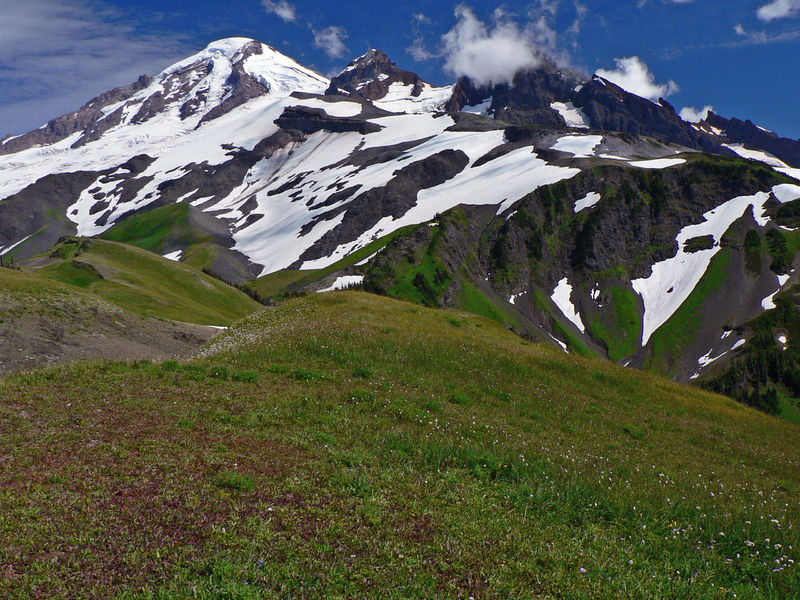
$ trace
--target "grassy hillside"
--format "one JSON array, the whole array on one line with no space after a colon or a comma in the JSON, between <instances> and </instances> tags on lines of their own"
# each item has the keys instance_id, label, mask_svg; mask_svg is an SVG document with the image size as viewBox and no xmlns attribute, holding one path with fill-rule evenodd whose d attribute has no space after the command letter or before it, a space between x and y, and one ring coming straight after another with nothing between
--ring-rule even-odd
<instances>
[{"instance_id":1,"label":"grassy hillside","mask_svg":"<svg viewBox=\"0 0 800 600\"><path fill-rule=\"evenodd\" d=\"M0 375L49 365L70 363L78 360L117 359L138 359L192 355L217 332L207 327L145 317L125 310L84 289L42 277L38 274L0 267L0 371Z\"/></svg>"},{"instance_id":2,"label":"grassy hillside","mask_svg":"<svg viewBox=\"0 0 800 600\"><path fill-rule=\"evenodd\" d=\"M261 311L217 339L192 363L108 363L61 368L0 380L0 597L187 598L350 597L399 598L797 598L800 587L798 547L800 428L721 397L600 361L525 342L491 320L462 312L434 310L364 293L344 292L309 296Z\"/></svg>"},{"instance_id":3,"label":"grassy hillside","mask_svg":"<svg viewBox=\"0 0 800 600\"><path fill-rule=\"evenodd\" d=\"M106 300L124 308L144 315L201 324L226 326L258 309L260 305L245 294L212 277L186 265L165 259L155 254L129 245L97 239L87 240L72 238L56 247L51 254L58 261L37 270L41 276L87 290Z\"/></svg>"},{"instance_id":4,"label":"grassy hillside","mask_svg":"<svg viewBox=\"0 0 800 600\"><path fill-rule=\"evenodd\" d=\"M190 247L194 244L200 244L212 240L211 236L207 233L192 227L188 222L190 207L189 203L177 203L158 208L129 217L102 234L103 239L131 244L157 253L162 254L171 241L180 241L182 245Z\"/></svg>"}]
</instances>

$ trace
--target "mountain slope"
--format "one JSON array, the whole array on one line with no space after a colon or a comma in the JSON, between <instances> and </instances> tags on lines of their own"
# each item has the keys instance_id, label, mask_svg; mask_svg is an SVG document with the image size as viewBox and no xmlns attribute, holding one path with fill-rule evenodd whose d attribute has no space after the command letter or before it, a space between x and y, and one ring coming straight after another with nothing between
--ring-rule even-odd
<instances>
[{"instance_id":1,"label":"mountain slope","mask_svg":"<svg viewBox=\"0 0 800 600\"><path fill-rule=\"evenodd\" d=\"M790 598L797 588L798 448L798 428L717 396L604 362L567 356L558 350L525 342L490 321L461 312L431 310L381 297L347 292L311 296L260 312L214 341L202 358L189 363L77 366L0 380L0 479L6 493L0 497L0 555L5 569L0 588L8 599L44 595L106 597L110 594L256 598L268 595L413 598L452 597L695 597L700 589L708 597Z\"/></svg>"},{"instance_id":2,"label":"mountain slope","mask_svg":"<svg viewBox=\"0 0 800 600\"><path fill-rule=\"evenodd\" d=\"M16 268L0 267L0 340L3 350L0 360L0 374L83 360L161 359L190 356L227 325L260 309L261 305L246 294L194 268L124 244L94 239L66 238L49 252L17 264Z\"/></svg>"},{"instance_id":3,"label":"mountain slope","mask_svg":"<svg viewBox=\"0 0 800 600\"><path fill-rule=\"evenodd\" d=\"M462 306L465 282L482 290L516 317L507 321L520 325L522 331L541 326L567 343L566 334L614 360L654 368L687 381L697 370L697 360L712 347L715 355L730 348L719 348L721 334L761 313L763 300L788 283L788 271L797 261L796 251L789 254L777 274L759 263L759 277L748 276L741 265L739 276L730 278L731 292L749 299L679 328L684 337L696 336L703 326L711 330L699 340L688 339L664 357L656 339L640 353L657 332L661 336L680 307L691 297L714 258L736 249L743 256L743 241L728 229L741 218L745 220L739 236L762 226L773 234L793 239L793 232L784 232L769 218L777 214L780 198L789 203L800 198L800 188L766 168L728 159L709 159L699 156L686 158L684 166L652 170L621 168L616 165L597 166L568 181L540 189L498 216L489 211L459 210L444 215L430 228L400 238L365 267L365 284L369 290L420 300L420 289L428 289L427 303ZM626 332L618 322L621 309L614 297L631 309L634 331ZM706 214L705 223L692 225L696 214ZM723 343L729 345L739 341L735 336ZM558 323L561 335L552 328ZM714 301L706 304L713 312ZM563 286L566 296L558 296Z\"/></svg>"},{"instance_id":4,"label":"mountain slope","mask_svg":"<svg viewBox=\"0 0 800 600\"><path fill-rule=\"evenodd\" d=\"M188 266L127 245L109 241L68 238L57 246L47 255L22 263L27 267L33 267L38 275L87 290L121 307L144 315L207 325L226 326L260 308L259 304L245 294L208 275Z\"/></svg>"},{"instance_id":5,"label":"mountain slope","mask_svg":"<svg viewBox=\"0 0 800 600\"><path fill-rule=\"evenodd\" d=\"M190 356L220 331L210 327L149 317L124 309L84 289L43 277L39 274L0 267L0 345L3 349L0 359L0 375L48 366L68 364L78 361L161 359Z\"/></svg>"},{"instance_id":6,"label":"mountain slope","mask_svg":"<svg viewBox=\"0 0 800 600\"><path fill-rule=\"evenodd\" d=\"M156 76L98 97L77 113L57 119L42 130L4 142L0 165L0 256L19 261L47 252L64 236L99 236L167 255L269 296L338 287L365 280L372 290L431 304L470 307L536 339L687 380L731 362L750 322L771 309L775 293L792 286L798 246L793 215L800 169L796 143L746 122L710 114L702 123L685 122L668 102L640 98L602 78L565 71L546 59L539 68L518 73L510 83L480 89L467 79L437 89L373 48L329 81L266 45L242 37L219 41ZM434 235L436 215L449 214L453 237Z\"/></svg>"}]
</instances>

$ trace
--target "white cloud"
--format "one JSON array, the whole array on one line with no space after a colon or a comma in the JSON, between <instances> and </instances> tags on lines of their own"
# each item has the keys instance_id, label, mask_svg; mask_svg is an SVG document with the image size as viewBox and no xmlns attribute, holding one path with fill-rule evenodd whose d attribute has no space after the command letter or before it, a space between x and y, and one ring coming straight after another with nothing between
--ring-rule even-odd
<instances>
[{"instance_id":1,"label":"white cloud","mask_svg":"<svg viewBox=\"0 0 800 600\"><path fill-rule=\"evenodd\" d=\"M425 45L423 38L420 37L415 39L411 45L405 50L411 56L415 62L425 62L437 56L429 50Z\"/></svg>"},{"instance_id":2,"label":"white cloud","mask_svg":"<svg viewBox=\"0 0 800 600\"><path fill-rule=\"evenodd\" d=\"M57 116L77 109L93 97L112 88L132 83L142 74L156 74L170 64L198 50L182 36L173 32L167 35L128 12L115 8L98 8L98 4L83 0L37 0L33 2L7 2L0 0L3 15L0 19L0 113L0 139L8 133L24 133Z\"/></svg>"},{"instance_id":3,"label":"white cloud","mask_svg":"<svg viewBox=\"0 0 800 600\"><path fill-rule=\"evenodd\" d=\"M423 13L419 12L421 13L415 13L412 18L416 23L421 24L431 24L431 19Z\"/></svg>"},{"instance_id":4,"label":"white cloud","mask_svg":"<svg viewBox=\"0 0 800 600\"><path fill-rule=\"evenodd\" d=\"M286 0L262 0L262 4L267 13L274 14L282 19L286 22L295 22L297 17L295 7Z\"/></svg>"},{"instance_id":5,"label":"white cloud","mask_svg":"<svg viewBox=\"0 0 800 600\"><path fill-rule=\"evenodd\" d=\"M714 108L713 106L708 105L699 110L693 107L684 107L679 114L681 118L685 121L693 123L698 123L704 120L708 117L709 112L713 112Z\"/></svg>"},{"instance_id":6,"label":"white cloud","mask_svg":"<svg viewBox=\"0 0 800 600\"><path fill-rule=\"evenodd\" d=\"M760 7L757 12L758 18L764 21L770 21L783 18L792 17L800 14L800 0L773 0L773 1Z\"/></svg>"},{"instance_id":7,"label":"white cloud","mask_svg":"<svg viewBox=\"0 0 800 600\"><path fill-rule=\"evenodd\" d=\"M747 31L741 24L737 24L734 28L735 33L739 39L722 45L724 47L737 47L761 45L765 45L790 42L800 38L800 29L795 28L777 32L757 31Z\"/></svg>"},{"instance_id":8,"label":"white cloud","mask_svg":"<svg viewBox=\"0 0 800 600\"><path fill-rule=\"evenodd\" d=\"M442 39L445 70L458 77L467 76L479 85L497 84L510 82L519 70L538 67L545 52L555 52L556 34L549 24L547 16L541 13L555 14L558 2L540 2L539 8L529 13L530 22L524 29L512 20L512 16L503 10L494 11L494 24L490 27L479 19L469 7L460 4L455 10L456 24Z\"/></svg>"},{"instance_id":9,"label":"white cloud","mask_svg":"<svg viewBox=\"0 0 800 600\"><path fill-rule=\"evenodd\" d=\"M617 68L613 70L598 70L597 75L621 87L629 92L651 100L656 100L660 97L666 97L678 91L680 87L673 81L663 84L656 83L655 77L650 71L648 66L637 56L615 59Z\"/></svg>"},{"instance_id":10,"label":"white cloud","mask_svg":"<svg viewBox=\"0 0 800 600\"><path fill-rule=\"evenodd\" d=\"M314 47L322 49L330 58L340 58L346 54L347 48L344 41L348 36L347 32L341 27L335 26L330 26L321 30L313 30L314 36Z\"/></svg>"}]
</instances>

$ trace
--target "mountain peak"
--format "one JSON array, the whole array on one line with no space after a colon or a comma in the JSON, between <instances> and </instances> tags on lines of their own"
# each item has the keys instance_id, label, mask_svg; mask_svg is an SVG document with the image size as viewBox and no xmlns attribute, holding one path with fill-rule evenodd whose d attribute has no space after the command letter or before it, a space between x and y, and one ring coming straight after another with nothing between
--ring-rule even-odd
<instances>
[{"instance_id":1,"label":"mountain peak","mask_svg":"<svg viewBox=\"0 0 800 600\"><path fill-rule=\"evenodd\" d=\"M229 56L233 56L247 45L255 44L262 45L259 41L253 38L243 37L231 37L215 40L209 44L203 52L220 52Z\"/></svg>"},{"instance_id":2,"label":"mountain peak","mask_svg":"<svg viewBox=\"0 0 800 600\"><path fill-rule=\"evenodd\" d=\"M412 88L411 95L418 96L425 85L424 81L415 73L401 69L393 62L384 51L373 48L361 56L350 62L344 70L331 80L331 84L327 92L329 94L341 94L358 96L371 100L380 100L386 96L392 84L401 84Z\"/></svg>"},{"instance_id":3,"label":"mountain peak","mask_svg":"<svg viewBox=\"0 0 800 600\"><path fill-rule=\"evenodd\" d=\"M350 62L334 79L351 79L354 74L361 79L368 78L374 78L380 75L390 75L401 70L391 60L385 52L374 48Z\"/></svg>"},{"instance_id":4,"label":"mountain peak","mask_svg":"<svg viewBox=\"0 0 800 600\"><path fill-rule=\"evenodd\" d=\"M267 45L248 37L230 37L211 42L202 50L168 67L154 77L142 77L134 84L113 90L91 100L79 110L54 119L41 128L11 139L0 145L0 155L16 152L37 146L53 144L79 133L70 146L77 147L99 139L106 131L121 126L139 125L158 117L170 116L177 129L185 132L224 115L254 98L267 95L281 98L299 90L312 93L323 93L330 83L326 78Z\"/></svg>"},{"instance_id":5,"label":"mountain peak","mask_svg":"<svg viewBox=\"0 0 800 600\"><path fill-rule=\"evenodd\" d=\"M353 60L343 69L342 73L344 73L357 68L361 65L368 65L379 64L395 66L384 51L378 49L372 48L364 54Z\"/></svg>"}]
</instances>

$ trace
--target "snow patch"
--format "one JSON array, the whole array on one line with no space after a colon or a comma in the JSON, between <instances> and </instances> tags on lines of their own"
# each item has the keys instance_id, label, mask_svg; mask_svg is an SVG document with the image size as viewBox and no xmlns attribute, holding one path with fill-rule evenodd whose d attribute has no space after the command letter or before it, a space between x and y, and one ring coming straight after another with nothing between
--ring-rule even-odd
<instances>
[{"instance_id":1,"label":"snow patch","mask_svg":"<svg viewBox=\"0 0 800 600\"><path fill-rule=\"evenodd\" d=\"M23 133L18 135L13 135L6 138L0 142L0 145L4 145L9 142L15 139L22 137Z\"/></svg>"},{"instance_id":2,"label":"snow patch","mask_svg":"<svg viewBox=\"0 0 800 600\"><path fill-rule=\"evenodd\" d=\"M572 154L577 158L587 158L593 155L595 148L602 143L604 137L595 135L568 135L560 138L550 149Z\"/></svg>"},{"instance_id":3,"label":"snow patch","mask_svg":"<svg viewBox=\"0 0 800 600\"><path fill-rule=\"evenodd\" d=\"M780 292L783 287L788 281L790 279L790 275L778 275L777 278L779 286L777 290L772 294L763 299L761 305L764 310L771 310L776 308L776 304L774 302L774 297Z\"/></svg>"},{"instance_id":4,"label":"snow patch","mask_svg":"<svg viewBox=\"0 0 800 600\"><path fill-rule=\"evenodd\" d=\"M729 351L726 351L719 355L715 357L711 356L713 349L710 349L705 355L699 358L697 362L701 369L706 367L726 355Z\"/></svg>"},{"instance_id":5,"label":"snow patch","mask_svg":"<svg viewBox=\"0 0 800 600\"><path fill-rule=\"evenodd\" d=\"M365 265L374 257L385 249L385 247L383 247L368 256L362 260L356 263L355 262L355 266L361 266Z\"/></svg>"},{"instance_id":6,"label":"snow patch","mask_svg":"<svg viewBox=\"0 0 800 600\"><path fill-rule=\"evenodd\" d=\"M191 205L196 207L201 205L205 203L214 198L214 196L206 196L204 197L198 198L190 202Z\"/></svg>"},{"instance_id":7,"label":"snow patch","mask_svg":"<svg viewBox=\"0 0 800 600\"><path fill-rule=\"evenodd\" d=\"M746 148L740 144L725 144L724 146L733 151L741 157L759 161L771 167L777 171L800 181L800 169L791 167L773 155L759 150L753 150Z\"/></svg>"},{"instance_id":8,"label":"snow patch","mask_svg":"<svg viewBox=\"0 0 800 600\"><path fill-rule=\"evenodd\" d=\"M316 109L320 109L324 110L326 114L332 117L342 118L355 117L361 114L363 108L359 103L346 101L330 102L312 98L312 99L299 100L287 106L298 106Z\"/></svg>"},{"instance_id":9,"label":"snow patch","mask_svg":"<svg viewBox=\"0 0 800 600\"><path fill-rule=\"evenodd\" d=\"M585 327L582 322L580 314L576 310L570 299L572 292L572 287L569 283L568 278L564 277L557 285L551 297L553 301L565 317L570 321L583 333L585 333Z\"/></svg>"},{"instance_id":10,"label":"snow patch","mask_svg":"<svg viewBox=\"0 0 800 600\"><path fill-rule=\"evenodd\" d=\"M590 208L594 206L601 201L601 194L594 192L588 194L583 198L576 201L574 207L574 212L577 213L585 209Z\"/></svg>"},{"instance_id":11,"label":"snow patch","mask_svg":"<svg viewBox=\"0 0 800 600\"><path fill-rule=\"evenodd\" d=\"M492 102L492 98L491 97L478 104L469 106L465 106L462 108L462 112L487 116L488 117Z\"/></svg>"},{"instance_id":12,"label":"snow patch","mask_svg":"<svg viewBox=\"0 0 800 600\"><path fill-rule=\"evenodd\" d=\"M679 159L658 159L638 161L633 161L628 164L636 168L649 169L664 169L687 163L685 159L677 158Z\"/></svg>"},{"instance_id":13,"label":"snow patch","mask_svg":"<svg viewBox=\"0 0 800 600\"><path fill-rule=\"evenodd\" d=\"M14 249L22 244L32 237L32 235L29 235L8 247L3 250L2 255L8 254L10 252Z\"/></svg>"},{"instance_id":14,"label":"snow patch","mask_svg":"<svg viewBox=\"0 0 800 600\"><path fill-rule=\"evenodd\" d=\"M771 190L780 203L785 203L800 199L800 186L792 184L781 184L773 187Z\"/></svg>"},{"instance_id":15,"label":"snow patch","mask_svg":"<svg viewBox=\"0 0 800 600\"><path fill-rule=\"evenodd\" d=\"M735 350L745 345L746 341L746 339L743 339L738 341L732 346L731 350Z\"/></svg>"},{"instance_id":16,"label":"snow patch","mask_svg":"<svg viewBox=\"0 0 800 600\"><path fill-rule=\"evenodd\" d=\"M745 148L743 144L723 144L723 146L733 151L741 157L762 162L770 166L782 168L788 167L788 165L773 155L763 151Z\"/></svg>"},{"instance_id":17,"label":"snow patch","mask_svg":"<svg viewBox=\"0 0 800 600\"><path fill-rule=\"evenodd\" d=\"M442 109L452 96L454 86L434 87L425 82L419 96L413 96L414 86L404 84L400 82L391 83L386 95L380 99L373 101L374 106L390 112L415 114L435 112Z\"/></svg>"},{"instance_id":18,"label":"snow patch","mask_svg":"<svg viewBox=\"0 0 800 600\"><path fill-rule=\"evenodd\" d=\"M163 255L163 257L169 260L174 261L180 261L182 256L183 251L182 250L178 250L173 252Z\"/></svg>"},{"instance_id":19,"label":"snow patch","mask_svg":"<svg viewBox=\"0 0 800 600\"><path fill-rule=\"evenodd\" d=\"M526 295L526 291L523 291L518 294L514 294L510 296L509 300L508 300L510 304L515 305L517 299L521 298L525 293Z\"/></svg>"},{"instance_id":20,"label":"snow patch","mask_svg":"<svg viewBox=\"0 0 800 600\"><path fill-rule=\"evenodd\" d=\"M568 347L567 344L555 337L551 334L548 333L549 337L555 341L562 349L565 353L569 353Z\"/></svg>"},{"instance_id":21,"label":"snow patch","mask_svg":"<svg viewBox=\"0 0 800 600\"><path fill-rule=\"evenodd\" d=\"M560 114L568 127L586 129L590 129L588 118L582 110L576 107L573 103L569 102L564 103L560 102L553 102L550 106Z\"/></svg>"},{"instance_id":22,"label":"snow patch","mask_svg":"<svg viewBox=\"0 0 800 600\"><path fill-rule=\"evenodd\" d=\"M339 276L330 287L324 289L318 290L318 293L329 292L331 291L342 290L354 285L361 284L363 281L364 277L359 275L352 276Z\"/></svg>"},{"instance_id":23,"label":"snow patch","mask_svg":"<svg viewBox=\"0 0 800 600\"><path fill-rule=\"evenodd\" d=\"M763 191L751 196L741 196L733 199L704 214L704 221L698 224L685 226L677 236L678 251L675 257L653 264L650 277L632 280L633 289L642 297L645 308L643 323L642 346L646 345L652 334L668 320L687 299L706 271L712 259L720 249L719 244L722 236L734 222L752 205L756 223L764 227L768 220L763 214L764 205L771 196ZM714 248L686 254L684 248L686 240L711 234L714 238Z\"/></svg>"}]
</instances>

